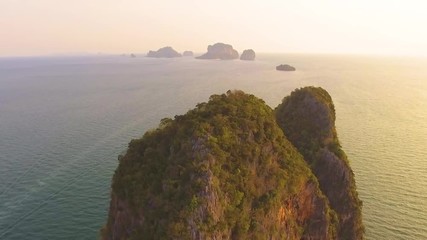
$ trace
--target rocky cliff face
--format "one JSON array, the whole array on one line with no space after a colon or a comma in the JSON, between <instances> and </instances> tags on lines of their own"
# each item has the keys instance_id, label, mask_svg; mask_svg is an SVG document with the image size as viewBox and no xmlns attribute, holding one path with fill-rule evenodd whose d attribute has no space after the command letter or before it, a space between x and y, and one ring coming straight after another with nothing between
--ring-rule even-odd
<instances>
[{"instance_id":1,"label":"rocky cliff face","mask_svg":"<svg viewBox=\"0 0 427 240\"><path fill-rule=\"evenodd\" d=\"M132 140L126 153L121 159L113 178L110 208L107 223L101 231L102 239L303 239L362 239L363 228L361 224L360 210L352 172L338 145L334 125L335 114L328 94L316 88L308 88L308 90L298 90L289 97L274 111L260 99L239 91L211 96L209 102L198 104L195 109L173 119L163 119L157 129L148 132L140 139ZM298 151L289 140L302 150ZM309 147L315 149L309 151L304 148Z\"/></svg>"},{"instance_id":2,"label":"rocky cliff face","mask_svg":"<svg viewBox=\"0 0 427 240\"><path fill-rule=\"evenodd\" d=\"M228 60L235 59L239 58L239 55L237 51L233 49L232 45L221 43L216 43L216 44L208 46L207 53L206 53L201 56L197 57L197 59L215 59Z\"/></svg>"},{"instance_id":3,"label":"rocky cliff face","mask_svg":"<svg viewBox=\"0 0 427 240\"><path fill-rule=\"evenodd\" d=\"M306 87L295 91L289 96L285 98L282 103L275 109L277 121L290 141L295 145L302 154L316 176L320 184L320 188L329 200L331 208L338 214L339 223L338 228L338 239L362 239L364 230L362 222L361 211L362 204L358 197L355 184L354 175L349 165L347 158L340 145L335 127L335 109L330 95L323 88Z\"/></svg>"},{"instance_id":4,"label":"rocky cliff face","mask_svg":"<svg viewBox=\"0 0 427 240\"><path fill-rule=\"evenodd\" d=\"M176 51L171 47L165 47L160 49L156 51L149 51L147 55L147 57L160 58L168 58L181 57L182 55Z\"/></svg>"}]
</instances>

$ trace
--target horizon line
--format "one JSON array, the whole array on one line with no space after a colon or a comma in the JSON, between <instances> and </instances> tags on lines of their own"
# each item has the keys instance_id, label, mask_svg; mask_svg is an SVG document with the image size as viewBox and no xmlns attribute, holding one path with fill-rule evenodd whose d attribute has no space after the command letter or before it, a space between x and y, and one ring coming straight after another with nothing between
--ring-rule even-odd
<instances>
[{"instance_id":1,"label":"horizon line","mask_svg":"<svg viewBox=\"0 0 427 240\"><path fill-rule=\"evenodd\" d=\"M427 55L422 54L384 53L371 53L341 52L314 52L284 51L278 51L274 52L270 51L260 51L255 54L279 54L302 55L317 55L350 56L359 56L382 57L404 57L423 58L427 58ZM133 51L119 53L109 52L82 52L76 51L78 52L57 53L43 54L32 54L4 55L0 55L0 59L11 58L27 58L60 57L78 57L101 56L114 56L135 54L136 55L146 55L148 51L141 52ZM205 53L206 51L199 52L197 51L193 51L194 55L201 54Z\"/></svg>"}]
</instances>

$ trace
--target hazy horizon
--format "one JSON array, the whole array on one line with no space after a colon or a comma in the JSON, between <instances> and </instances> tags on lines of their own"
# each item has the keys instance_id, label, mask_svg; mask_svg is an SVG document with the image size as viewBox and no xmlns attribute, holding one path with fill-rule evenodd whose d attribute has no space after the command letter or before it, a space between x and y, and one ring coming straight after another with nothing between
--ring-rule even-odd
<instances>
[{"instance_id":1,"label":"hazy horizon","mask_svg":"<svg viewBox=\"0 0 427 240\"><path fill-rule=\"evenodd\" d=\"M102 0L83 1L77 0L70 2L47 0L35 0L19 1L5 0L0 3L0 57L53 55L145 53L166 46L171 46L178 51L191 50L195 52L202 52L206 50L207 45L222 42L230 44L240 52L251 47L257 52L272 53L356 54L369 55L394 55L427 56L427 32L423 26L427 21L427 17L424 13L427 3L418 0L400 1L357 1L347 2L331 0L321 2L304 0L296 2L290 1L271 1L267 2L247 1L209 1L203 2L191 0L184 3L170 0L154 2L131 0L126 1Z\"/></svg>"}]
</instances>

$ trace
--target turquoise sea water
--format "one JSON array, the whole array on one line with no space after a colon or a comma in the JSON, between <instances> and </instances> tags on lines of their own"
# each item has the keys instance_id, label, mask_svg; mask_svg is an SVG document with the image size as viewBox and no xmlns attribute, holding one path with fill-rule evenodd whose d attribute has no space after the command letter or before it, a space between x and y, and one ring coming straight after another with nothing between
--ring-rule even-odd
<instances>
[{"instance_id":1,"label":"turquoise sea water","mask_svg":"<svg viewBox=\"0 0 427 240\"><path fill-rule=\"evenodd\" d=\"M130 139L140 137L147 130L156 127L160 119L184 113L200 102L206 101L211 94L223 93L230 89L240 89L262 98L273 108L295 88L310 85L323 87L330 93L335 103L339 138L355 172L358 190L364 204L363 213L367 239L427 239L427 59L348 56L259 54L256 62L232 61L206 61L190 58L168 59L130 58L119 56L76 57L62 58L0 58L0 239L96 239L99 230L105 222L109 203L109 189L112 175L117 165L117 156L125 150ZM297 67L297 72L277 72L275 66L284 63Z\"/></svg>"}]
</instances>

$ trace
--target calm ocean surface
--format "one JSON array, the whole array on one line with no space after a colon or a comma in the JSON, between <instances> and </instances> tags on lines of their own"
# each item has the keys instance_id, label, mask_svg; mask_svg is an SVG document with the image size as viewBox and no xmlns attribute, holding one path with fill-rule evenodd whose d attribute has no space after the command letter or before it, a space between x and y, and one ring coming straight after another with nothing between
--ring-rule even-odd
<instances>
[{"instance_id":1,"label":"calm ocean surface","mask_svg":"<svg viewBox=\"0 0 427 240\"><path fill-rule=\"evenodd\" d=\"M323 87L330 93L336 106L338 135L355 173L359 194L364 203L363 213L367 239L427 239L427 59L313 55L277 55L259 54L256 62L232 61L204 61L191 58L167 59L132 58L117 56L51 58L0 58L0 239L95 239L107 216L111 178L118 163L117 156L125 150L130 139L140 137L145 131L155 127L162 118L183 114L200 102L206 101L211 94L223 93L230 89L240 89L262 98L273 108L295 88L311 85ZM275 66L282 63L291 64L297 68L297 72L277 72Z\"/></svg>"}]
</instances>

